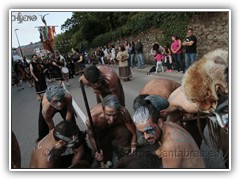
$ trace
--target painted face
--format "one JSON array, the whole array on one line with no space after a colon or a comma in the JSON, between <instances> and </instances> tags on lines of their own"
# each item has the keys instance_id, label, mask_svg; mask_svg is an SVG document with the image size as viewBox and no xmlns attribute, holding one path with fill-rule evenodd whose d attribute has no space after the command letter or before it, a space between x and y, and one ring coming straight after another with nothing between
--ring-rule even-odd
<instances>
[{"instance_id":1,"label":"painted face","mask_svg":"<svg viewBox=\"0 0 240 180\"><path fill-rule=\"evenodd\" d=\"M64 106L64 97L60 98L53 98L51 101L51 106L52 106L58 110L61 110Z\"/></svg>"},{"instance_id":2,"label":"painted face","mask_svg":"<svg viewBox=\"0 0 240 180\"><path fill-rule=\"evenodd\" d=\"M110 108L109 106L106 106L104 110L104 116L106 120L108 125L111 126L114 124L117 119L118 115L118 110Z\"/></svg>"},{"instance_id":3,"label":"painted face","mask_svg":"<svg viewBox=\"0 0 240 180\"><path fill-rule=\"evenodd\" d=\"M77 142L78 144L78 137L76 136L72 136L71 140L67 142L65 143L67 143L65 147L70 148L74 147Z\"/></svg>"},{"instance_id":4,"label":"painted face","mask_svg":"<svg viewBox=\"0 0 240 180\"><path fill-rule=\"evenodd\" d=\"M153 123L151 119L148 119L146 123L138 124L136 124L137 129L142 133L144 137L148 142L150 144L154 144L158 142L160 138L161 131L158 126L157 124Z\"/></svg>"}]
</instances>

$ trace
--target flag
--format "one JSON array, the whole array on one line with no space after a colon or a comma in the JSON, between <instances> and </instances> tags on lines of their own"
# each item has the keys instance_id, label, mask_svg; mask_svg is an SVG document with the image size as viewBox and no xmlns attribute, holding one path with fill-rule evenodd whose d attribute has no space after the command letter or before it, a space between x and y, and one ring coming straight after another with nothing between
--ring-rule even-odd
<instances>
[{"instance_id":1,"label":"flag","mask_svg":"<svg viewBox=\"0 0 240 180\"><path fill-rule=\"evenodd\" d=\"M52 30L53 34L57 33L55 31L55 26L52 26Z\"/></svg>"},{"instance_id":2,"label":"flag","mask_svg":"<svg viewBox=\"0 0 240 180\"><path fill-rule=\"evenodd\" d=\"M44 43L46 41L46 37L45 30L44 26L41 27L42 32L40 33L42 33L43 41Z\"/></svg>"},{"instance_id":3,"label":"flag","mask_svg":"<svg viewBox=\"0 0 240 180\"><path fill-rule=\"evenodd\" d=\"M43 41L42 28L43 27L38 27L39 34L41 35L39 37L41 41L42 43Z\"/></svg>"},{"instance_id":4,"label":"flag","mask_svg":"<svg viewBox=\"0 0 240 180\"><path fill-rule=\"evenodd\" d=\"M50 27L52 26L48 26L48 33L49 39L50 41L54 39L55 26L54 28L54 26Z\"/></svg>"},{"instance_id":5,"label":"flag","mask_svg":"<svg viewBox=\"0 0 240 180\"><path fill-rule=\"evenodd\" d=\"M46 50L50 50L48 51L54 52L53 46L53 42L55 30L55 27L53 26L42 26L38 28L39 34L40 32L40 37L43 47Z\"/></svg>"},{"instance_id":6,"label":"flag","mask_svg":"<svg viewBox=\"0 0 240 180\"><path fill-rule=\"evenodd\" d=\"M48 35L49 41L52 41L53 39L52 33L52 29L51 26L48 26Z\"/></svg>"},{"instance_id":7,"label":"flag","mask_svg":"<svg viewBox=\"0 0 240 180\"><path fill-rule=\"evenodd\" d=\"M49 39L48 33L49 34L48 30L48 26L45 26L44 28L44 32L46 40L50 40Z\"/></svg>"},{"instance_id":8,"label":"flag","mask_svg":"<svg viewBox=\"0 0 240 180\"><path fill-rule=\"evenodd\" d=\"M53 41L49 42L50 41L46 41L42 43L44 49L52 52L53 53L54 52L53 45Z\"/></svg>"}]
</instances>

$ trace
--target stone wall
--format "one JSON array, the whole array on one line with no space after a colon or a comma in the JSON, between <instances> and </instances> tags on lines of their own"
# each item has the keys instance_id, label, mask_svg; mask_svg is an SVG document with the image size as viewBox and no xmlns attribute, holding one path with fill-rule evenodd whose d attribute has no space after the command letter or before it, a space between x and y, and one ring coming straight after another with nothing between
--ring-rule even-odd
<instances>
[{"instance_id":1,"label":"stone wall","mask_svg":"<svg viewBox=\"0 0 240 180\"><path fill-rule=\"evenodd\" d=\"M150 51L154 42L159 42L159 39L161 39L162 33L162 31L160 29L152 28L147 31L143 32L142 32L139 34L132 36L126 37L119 39L120 43L123 43L125 41L129 41L127 42L134 41L136 45L138 39L141 39L143 45L143 49L144 59L148 64L154 64L153 57L150 53Z\"/></svg>"},{"instance_id":2,"label":"stone wall","mask_svg":"<svg viewBox=\"0 0 240 180\"><path fill-rule=\"evenodd\" d=\"M197 49L198 58L203 57L201 56L207 52L208 52L217 48L223 48L228 49L229 43L229 23L228 12L212 12L208 13L203 13L196 15L194 15L190 21L189 26L189 28L193 28L194 33L198 40Z\"/></svg>"},{"instance_id":3,"label":"stone wall","mask_svg":"<svg viewBox=\"0 0 240 180\"><path fill-rule=\"evenodd\" d=\"M196 13L191 19L188 26L189 28L193 28L193 32L196 37L198 42L197 45L197 59L201 58L205 53L218 48L228 48L229 38L228 40L229 35L228 28L229 30L229 25L228 12L204 12L200 13ZM122 44L126 39L129 43L132 40L137 43L137 39L140 38L144 46L144 58L146 62L151 64L154 62L151 54L150 56L150 50L154 42L159 42L163 34L160 29L154 29L152 28L147 31L136 35L122 38L118 40ZM169 37L169 43L171 43L171 37ZM187 34L187 29L186 32Z\"/></svg>"}]
</instances>

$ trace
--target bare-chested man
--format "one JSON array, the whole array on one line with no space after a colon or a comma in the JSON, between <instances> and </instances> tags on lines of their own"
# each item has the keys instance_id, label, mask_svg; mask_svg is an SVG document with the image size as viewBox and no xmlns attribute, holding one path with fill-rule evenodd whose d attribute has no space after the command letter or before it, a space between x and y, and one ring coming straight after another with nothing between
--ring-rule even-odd
<instances>
[{"instance_id":1,"label":"bare-chested man","mask_svg":"<svg viewBox=\"0 0 240 180\"><path fill-rule=\"evenodd\" d=\"M125 107L125 101L123 88L120 80L117 74L111 67L105 66L100 66L98 67L94 66L90 66L85 69L84 73L85 74L80 77L79 81L81 81L86 85L88 85L93 88L93 89L96 94L97 98L97 102L100 103L104 97L105 97L110 94L114 94L118 97L121 104L121 105Z\"/></svg>"},{"instance_id":2,"label":"bare-chested man","mask_svg":"<svg viewBox=\"0 0 240 180\"><path fill-rule=\"evenodd\" d=\"M137 128L143 135L146 140L151 144L159 143L160 146L155 152L158 157L162 159L163 168L205 168L205 165L200 153L200 151L197 145L194 140L188 132L181 127L175 123L169 122L164 122L160 115L160 111L166 108L169 104L164 98L160 98L156 96L147 96L141 102L142 106L139 106L142 108L137 108L135 103L135 111L133 117L135 123Z\"/></svg>"},{"instance_id":3,"label":"bare-chested man","mask_svg":"<svg viewBox=\"0 0 240 180\"><path fill-rule=\"evenodd\" d=\"M67 121L71 121L75 123L74 110L73 106L72 105L72 96L68 93L61 87L57 86L53 85L55 86L49 86L46 91L40 104L39 121L39 137L38 141L40 140L48 134L50 130L54 128L53 116L58 112L60 113L63 119Z\"/></svg>"},{"instance_id":4,"label":"bare-chested man","mask_svg":"<svg viewBox=\"0 0 240 180\"><path fill-rule=\"evenodd\" d=\"M136 151L137 142L136 127L129 113L125 107L121 106L120 102L116 95L107 95L103 100L101 104L97 104L91 111L91 114L96 133L99 140L100 148L102 149L102 153L97 153L96 141L93 137L93 132L90 123L89 119L87 119L87 125L89 132L89 140L95 152L95 157L97 161L104 161L105 164L108 161L112 161L112 141L115 140L119 153L127 153Z\"/></svg>"},{"instance_id":5,"label":"bare-chested man","mask_svg":"<svg viewBox=\"0 0 240 180\"><path fill-rule=\"evenodd\" d=\"M55 128L50 131L48 135L43 138L42 140L37 143L32 152L31 160L30 164L30 168L90 168L93 157L92 159L91 155L91 151L88 147L85 140L85 133L81 132L76 124L72 122L68 121L63 121L57 124ZM71 148L74 153L73 155L69 155L65 156L63 154L67 148Z\"/></svg>"}]
</instances>

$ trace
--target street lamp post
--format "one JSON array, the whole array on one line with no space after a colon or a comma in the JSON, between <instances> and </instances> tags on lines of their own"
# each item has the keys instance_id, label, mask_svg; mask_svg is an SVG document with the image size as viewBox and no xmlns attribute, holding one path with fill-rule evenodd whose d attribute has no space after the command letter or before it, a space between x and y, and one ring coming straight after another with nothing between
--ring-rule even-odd
<instances>
[{"instance_id":1,"label":"street lamp post","mask_svg":"<svg viewBox=\"0 0 240 180\"><path fill-rule=\"evenodd\" d=\"M23 55L20 44L17 33L17 30L19 30L19 29L15 29L15 33L18 43L20 51L20 53L23 60Z\"/></svg>"}]
</instances>

